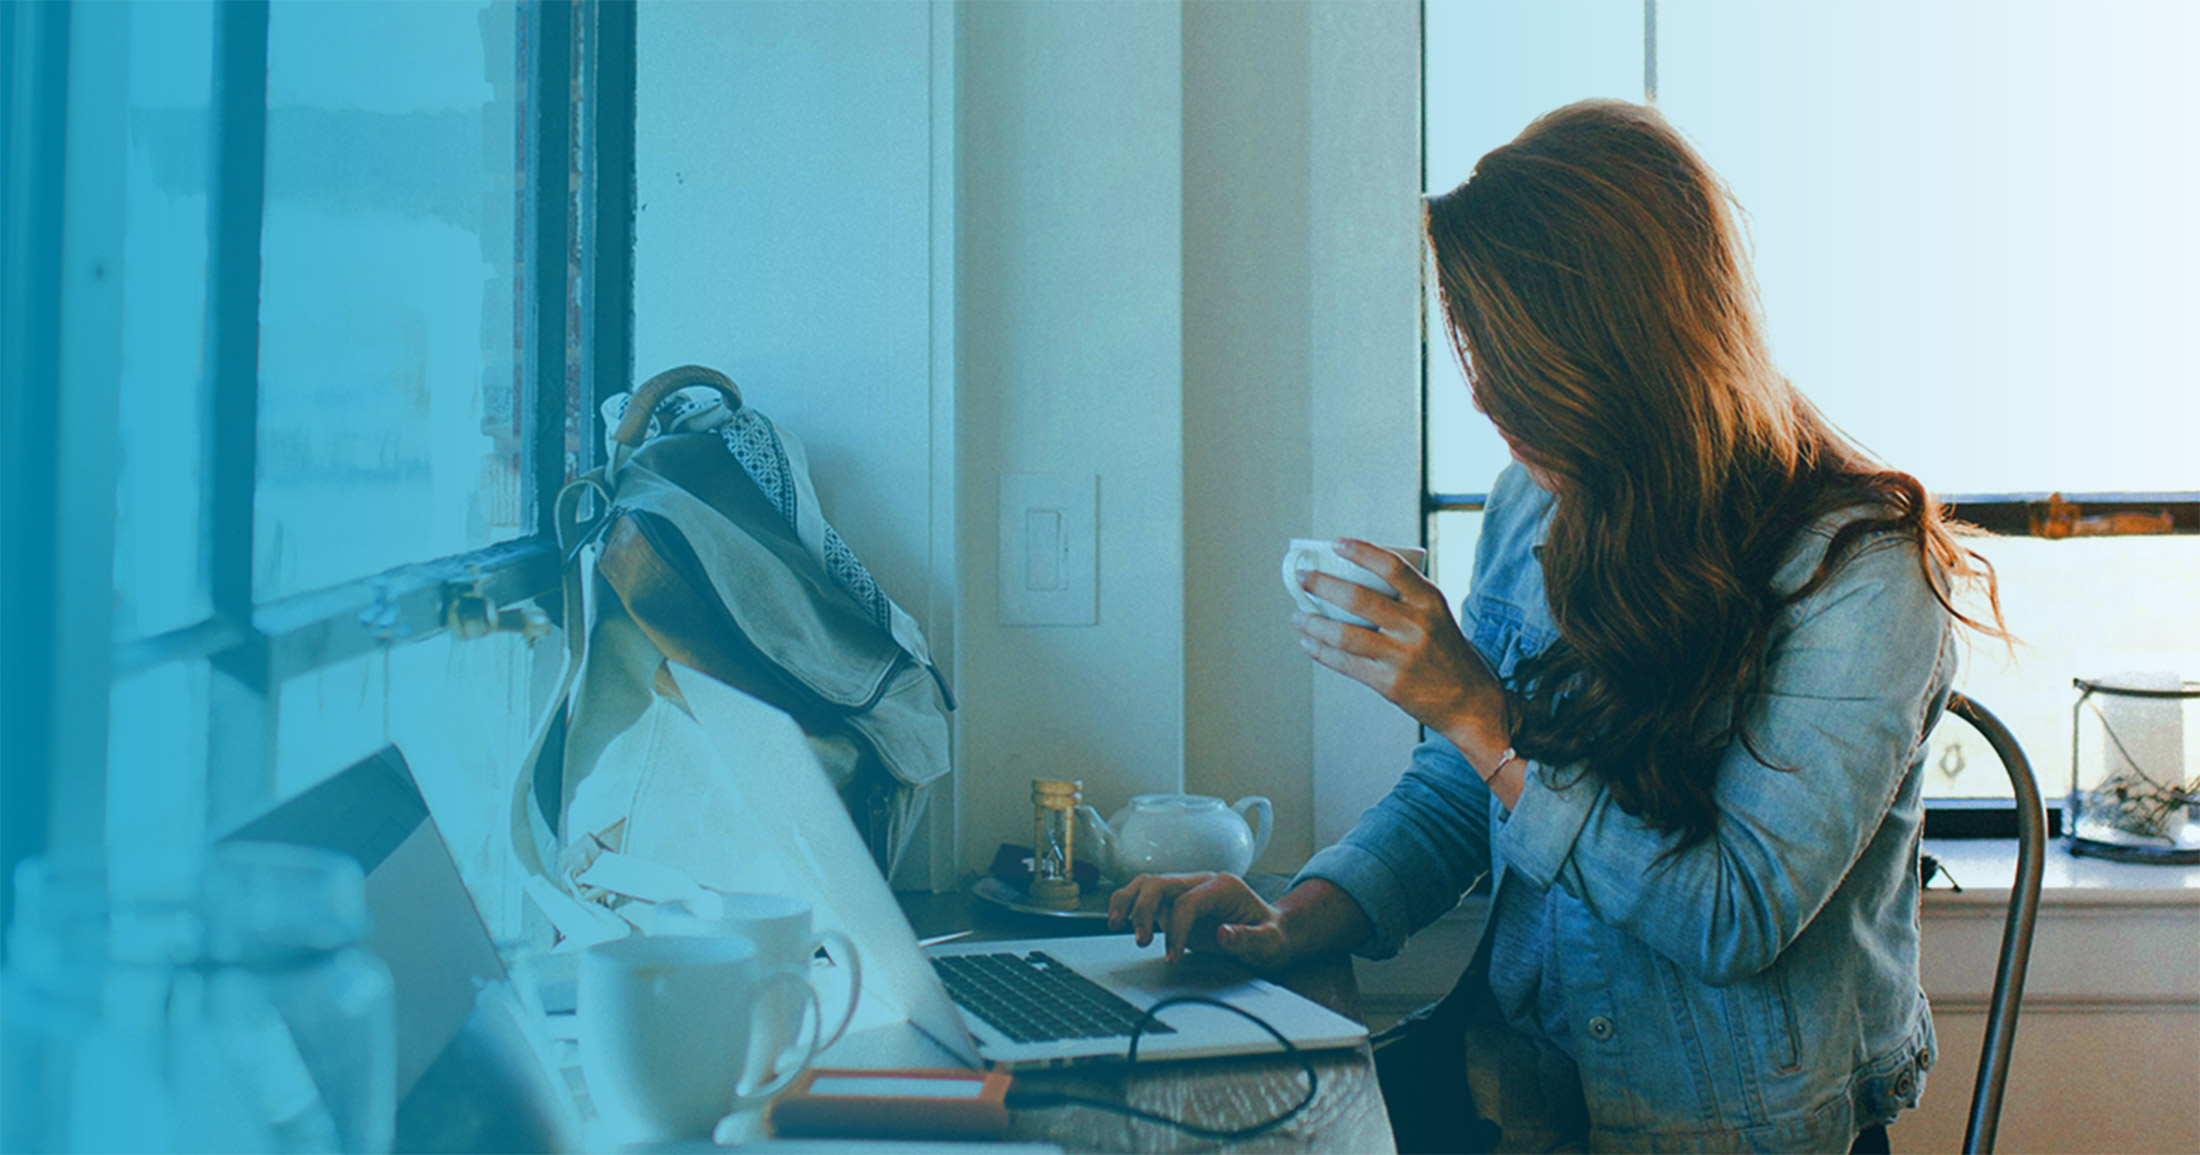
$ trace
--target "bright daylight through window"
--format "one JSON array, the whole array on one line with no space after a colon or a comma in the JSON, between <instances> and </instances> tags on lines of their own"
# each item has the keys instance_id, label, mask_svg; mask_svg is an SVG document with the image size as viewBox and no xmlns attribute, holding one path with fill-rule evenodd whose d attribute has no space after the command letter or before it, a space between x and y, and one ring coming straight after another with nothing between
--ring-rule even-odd
<instances>
[{"instance_id":1,"label":"bright daylight through window","mask_svg":"<svg viewBox=\"0 0 2200 1155\"><path fill-rule=\"evenodd\" d=\"M2074 678L2152 669L2200 678L2200 538L2189 531L2200 492L2200 366L2189 338L2200 309L2200 216L2190 211L2200 155L2190 144L2197 104L2186 65L2200 34L2200 7L2175 3L1967 2L1912 5L1611 0L1563 4L1428 2L1425 11L1425 188L1442 192L1466 179L1476 158L1549 109L1584 97L1651 98L1727 181L1744 210L1774 354L1783 372L1859 443L1964 511L1979 499L2019 502L2048 494L2141 495L2178 513L2184 534L2064 540L2009 536L1976 543L1997 569L2016 656L1983 639L1971 644L1959 686L2000 714L2030 753L2050 799L2067 779ZM1466 592L1477 515L1471 508L1508 459L1502 441L1472 408L1432 296L1428 299L1426 484L1437 577L1455 600ZM2008 796L2007 780L1965 727L1947 726L1928 753L1928 797Z\"/></svg>"}]
</instances>

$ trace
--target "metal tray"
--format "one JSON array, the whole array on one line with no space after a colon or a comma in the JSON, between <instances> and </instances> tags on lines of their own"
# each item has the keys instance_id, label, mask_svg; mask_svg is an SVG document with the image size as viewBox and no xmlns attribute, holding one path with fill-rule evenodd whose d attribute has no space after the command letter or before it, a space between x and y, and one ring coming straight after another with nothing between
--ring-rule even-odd
<instances>
[{"instance_id":1,"label":"metal tray","mask_svg":"<svg viewBox=\"0 0 2200 1155\"><path fill-rule=\"evenodd\" d=\"M1027 893L995 877L985 875L976 882L972 890L974 897L1022 914L1058 919L1106 921L1108 911L1108 900L1115 887L1107 885L1086 889L1080 896L1079 908L1072 910L1064 910L1038 905L1031 902Z\"/></svg>"}]
</instances>

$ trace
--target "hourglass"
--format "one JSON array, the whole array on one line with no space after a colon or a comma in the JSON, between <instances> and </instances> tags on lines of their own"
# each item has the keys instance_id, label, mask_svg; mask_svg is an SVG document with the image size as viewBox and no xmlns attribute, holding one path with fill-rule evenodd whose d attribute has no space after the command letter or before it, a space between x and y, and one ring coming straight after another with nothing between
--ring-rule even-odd
<instances>
[{"instance_id":1,"label":"hourglass","mask_svg":"<svg viewBox=\"0 0 2200 1155\"><path fill-rule=\"evenodd\" d=\"M1032 789L1035 817L1033 878L1028 892L1034 904L1062 910L1075 910L1079 904L1080 888L1074 879L1074 811L1081 797L1081 781L1034 780Z\"/></svg>"}]
</instances>

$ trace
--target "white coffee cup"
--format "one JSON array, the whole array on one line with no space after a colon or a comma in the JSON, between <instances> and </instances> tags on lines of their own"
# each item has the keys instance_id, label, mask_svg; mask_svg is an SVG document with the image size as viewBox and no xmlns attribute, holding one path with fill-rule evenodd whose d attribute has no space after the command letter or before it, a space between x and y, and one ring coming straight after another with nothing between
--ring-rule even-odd
<instances>
[{"instance_id":1,"label":"white coffee cup","mask_svg":"<svg viewBox=\"0 0 2200 1155\"><path fill-rule=\"evenodd\" d=\"M815 991L821 1051L843 1035L857 1010L861 991L861 960L852 941L845 934L830 930L812 933L812 908L800 899L784 895L722 892L706 889L704 896L659 911L654 933L696 935L731 934L746 937L756 944L759 960L767 969L794 968L807 976ZM774 1005L769 1028L777 1042L790 1043L799 1029L799 1007L782 996ZM846 991L829 1000L826 991L843 983ZM822 948L830 962L819 966L815 957ZM826 1011L828 1005L838 1005L838 1011ZM820 980L828 986L817 990Z\"/></svg>"},{"instance_id":2,"label":"white coffee cup","mask_svg":"<svg viewBox=\"0 0 2200 1155\"><path fill-rule=\"evenodd\" d=\"M579 969L578 1004L582 1068L594 1106L620 1142L684 1139L708 1134L723 1115L762 1103L798 1076L819 1048L813 1031L786 1048L768 1039L766 1002L785 997L809 1002L809 1008L793 1017L799 1022L813 1018L815 996L802 973L793 969L762 966L755 943L731 934L702 937L635 937L594 945L583 953Z\"/></svg>"},{"instance_id":3,"label":"white coffee cup","mask_svg":"<svg viewBox=\"0 0 2200 1155\"><path fill-rule=\"evenodd\" d=\"M1372 629L1374 623L1312 595L1300 586L1298 571L1303 568L1331 575L1394 598L1399 594L1387 581L1337 553L1334 541L1322 539L1293 539L1282 561L1282 578L1288 592L1301 611ZM1425 571L1426 551L1418 547L1382 547L1398 555L1417 571Z\"/></svg>"}]
</instances>

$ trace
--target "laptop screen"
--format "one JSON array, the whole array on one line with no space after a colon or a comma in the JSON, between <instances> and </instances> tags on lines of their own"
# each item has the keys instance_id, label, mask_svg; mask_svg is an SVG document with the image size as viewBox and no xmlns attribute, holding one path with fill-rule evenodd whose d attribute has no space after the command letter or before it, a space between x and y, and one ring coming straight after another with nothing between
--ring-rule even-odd
<instances>
[{"instance_id":1,"label":"laptop screen","mask_svg":"<svg viewBox=\"0 0 2200 1155\"><path fill-rule=\"evenodd\" d=\"M886 882L801 730L783 712L686 667L668 662L675 684L709 748L707 764L685 768L687 759L659 757L652 789L671 788L666 776L687 772L713 775L711 788L738 795L716 811L724 825L710 836L738 852L717 857L714 869L693 871L697 881L720 890L785 894L810 903L815 928L839 930L854 941L864 965L863 998L847 1035L821 1058L821 1065L869 1067L892 1062L895 1028L915 1027L947 1053L916 1065L936 1065L949 1060L976 1067L979 1055Z\"/></svg>"}]
</instances>

